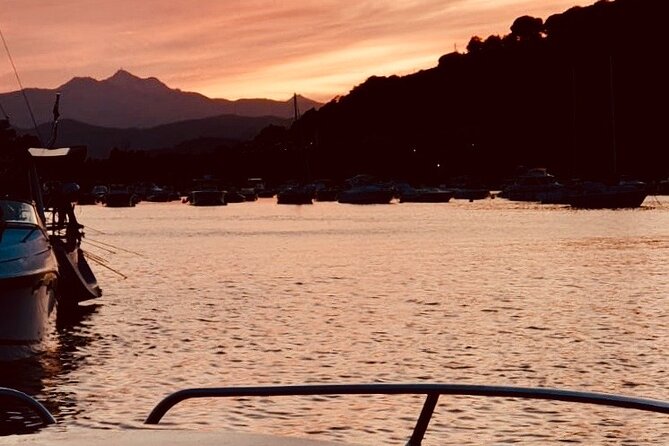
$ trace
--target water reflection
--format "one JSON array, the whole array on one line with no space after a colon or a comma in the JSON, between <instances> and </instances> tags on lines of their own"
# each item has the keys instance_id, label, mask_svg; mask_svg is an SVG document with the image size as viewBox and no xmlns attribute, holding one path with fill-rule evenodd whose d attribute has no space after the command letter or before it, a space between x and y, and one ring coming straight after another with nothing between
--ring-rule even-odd
<instances>
[{"instance_id":1,"label":"water reflection","mask_svg":"<svg viewBox=\"0 0 669 446\"><path fill-rule=\"evenodd\" d=\"M77 405L75 393L68 391L66 386L56 385L68 380L67 376L81 365L86 357L77 353L89 345L93 337L88 330L88 323L92 315L96 313L100 304L79 307L65 312L59 312L56 321L55 329L47 343L47 349L39 355L15 361L0 363L0 386L15 389L34 397L44 405L57 419L65 417L74 417L80 413ZM33 433L43 427L38 416L28 408L8 399L0 399L0 435L21 434Z\"/></svg>"}]
</instances>

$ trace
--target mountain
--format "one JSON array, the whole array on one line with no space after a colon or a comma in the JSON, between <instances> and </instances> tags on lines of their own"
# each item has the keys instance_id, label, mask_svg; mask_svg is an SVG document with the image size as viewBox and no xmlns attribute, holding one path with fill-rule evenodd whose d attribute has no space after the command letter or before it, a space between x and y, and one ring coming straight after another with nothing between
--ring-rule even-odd
<instances>
[{"instance_id":1,"label":"mountain","mask_svg":"<svg viewBox=\"0 0 669 446\"><path fill-rule=\"evenodd\" d=\"M125 150L150 150L171 148L187 141L205 138L213 138L230 141L243 141L250 140L264 128L270 125L288 126L292 120L272 116L254 117L248 117L235 115L221 115L213 117L184 121L147 128L134 128L122 129L96 126L68 119L59 121L57 146L85 145L88 149L88 156L92 158L106 158L113 148ZM43 139L52 134L51 124L43 124L38 127ZM18 132L34 134L30 129Z\"/></svg>"},{"instance_id":2,"label":"mountain","mask_svg":"<svg viewBox=\"0 0 669 446\"><path fill-rule=\"evenodd\" d=\"M95 126L115 128L148 128L183 121L226 115L236 115L250 117L275 116L281 118L293 118L293 98L283 101L277 101L266 99L242 99L234 101L223 99L212 99L200 94L170 88L155 77L141 78L121 69L109 78L99 81L89 77L77 77L55 89L27 88L25 92L38 124L49 123L53 120L52 111L56 93L61 92L60 110L62 119L69 119ZM0 94L0 102L10 117L12 125L22 128L32 128L33 124L28 113L24 99L20 91ZM304 111L313 108L318 108L321 104L298 95L298 107Z\"/></svg>"}]
</instances>

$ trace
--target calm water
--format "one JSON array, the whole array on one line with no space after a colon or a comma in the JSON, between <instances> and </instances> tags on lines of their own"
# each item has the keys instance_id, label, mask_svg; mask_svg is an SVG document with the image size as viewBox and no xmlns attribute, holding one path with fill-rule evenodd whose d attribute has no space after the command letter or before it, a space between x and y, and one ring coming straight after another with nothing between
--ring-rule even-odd
<instances>
[{"instance_id":1,"label":"calm water","mask_svg":"<svg viewBox=\"0 0 669 446\"><path fill-rule=\"evenodd\" d=\"M52 410L61 424L42 432L99 428L122 429L138 428L151 409L166 394L184 387L269 384L403 382L435 382L558 387L669 399L669 199L650 197L642 210L581 211L492 200L438 204L400 204L367 207L318 202L312 206L279 206L272 200L201 209L177 203L140 203L136 208L116 209L92 206L76 208L81 222L88 226L86 250L107 260L108 266L128 276L126 280L110 270L93 265L105 294L81 319L61 324L44 356L3 367L1 385L12 385L32 393ZM556 403L442 396L424 444L652 444L666 444L669 433L668 417L625 410ZM338 398L280 398L249 400L211 400L183 403L166 415L165 426L189 429L218 429L295 435L372 444L404 444L422 405L422 398L349 396Z\"/></svg>"}]
</instances>

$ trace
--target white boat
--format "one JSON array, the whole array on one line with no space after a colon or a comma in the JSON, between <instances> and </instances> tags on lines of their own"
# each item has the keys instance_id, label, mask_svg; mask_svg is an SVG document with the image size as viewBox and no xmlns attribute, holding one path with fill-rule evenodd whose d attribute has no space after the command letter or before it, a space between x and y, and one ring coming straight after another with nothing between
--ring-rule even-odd
<instances>
[{"instance_id":1,"label":"white boat","mask_svg":"<svg viewBox=\"0 0 669 446\"><path fill-rule=\"evenodd\" d=\"M4 146L0 159L0 360L12 360L28 356L41 349L51 319L55 317L56 291L59 276L57 260L46 228L42 205L41 190L32 159L27 150L16 147ZM0 131L0 142L11 144L13 139L5 125Z\"/></svg>"}]
</instances>

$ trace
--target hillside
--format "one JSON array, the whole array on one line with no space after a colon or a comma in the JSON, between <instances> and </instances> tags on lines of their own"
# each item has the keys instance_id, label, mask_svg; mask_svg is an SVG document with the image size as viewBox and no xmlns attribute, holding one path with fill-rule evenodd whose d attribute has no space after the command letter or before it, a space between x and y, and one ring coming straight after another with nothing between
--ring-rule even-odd
<instances>
[{"instance_id":1,"label":"hillside","mask_svg":"<svg viewBox=\"0 0 669 446\"><path fill-rule=\"evenodd\" d=\"M270 116L258 117L248 117L233 115L222 115L214 117L185 121L142 129L137 128L119 129L95 126L68 119L60 121L59 125L57 142L58 146L84 145L88 146L88 156L92 158L106 158L112 149L129 150L150 150L171 148L186 141L202 138L214 138L231 141L244 141L252 139L258 132L269 125L288 126L291 120ZM51 124L43 124L38 128L43 137L51 134ZM26 130L20 133L34 134L33 131Z\"/></svg>"},{"instance_id":2,"label":"hillside","mask_svg":"<svg viewBox=\"0 0 669 446\"><path fill-rule=\"evenodd\" d=\"M519 165L543 166L560 175L603 178L622 175L659 178L669 175L669 154L666 145L666 113L661 112L669 101L669 67L663 60L669 40L662 29L667 6L663 0L600 1L588 7L577 7L545 19L524 16L515 20L506 36L472 37L466 52L443 55L436 67L407 76L372 77L346 95L304 116L292 130L291 140L312 142L310 166L315 175L329 177L368 172L391 177L439 181L463 174L495 181L512 174Z\"/></svg>"}]
</instances>

